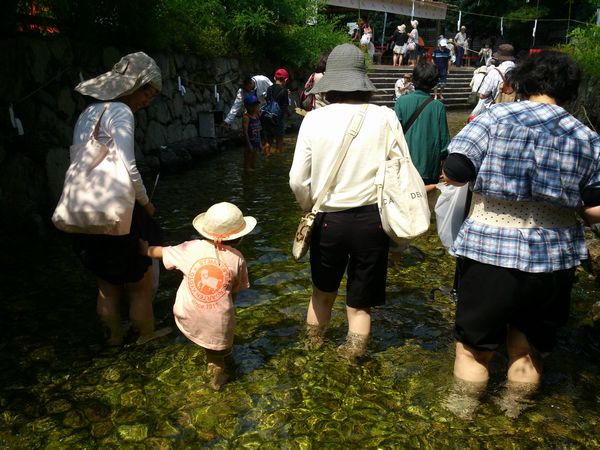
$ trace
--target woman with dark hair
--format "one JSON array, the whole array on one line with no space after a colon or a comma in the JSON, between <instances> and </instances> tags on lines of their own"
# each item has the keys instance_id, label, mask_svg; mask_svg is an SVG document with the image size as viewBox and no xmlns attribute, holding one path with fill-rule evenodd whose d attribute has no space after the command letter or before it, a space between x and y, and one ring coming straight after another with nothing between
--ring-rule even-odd
<instances>
[{"instance_id":1,"label":"woman with dark hair","mask_svg":"<svg viewBox=\"0 0 600 450\"><path fill-rule=\"evenodd\" d=\"M441 162L447 157L447 148L449 141L449 134L447 122L445 105L441 101L431 99L431 91L439 82L439 73L435 64L421 61L414 69L412 77L415 90L398 98L395 105L395 112L400 122L405 125L412 116L426 101L430 102L421 111L408 130L404 131L413 163L419 172L426 186L431 206L435 199L436 188L441 172Z\"/></svg>"},{"instance_id":2,"label":"woman with dark hair","mask_svg":"<svg viewBox=\"0 0 600 450\"><path fill-rule=\"evenodd\" d=\"M328 102L321 93L308 93L312 88L322 78L325 71L329 54L328 52L320 53L319 59L315 68L315 72L309 78L305 86L304 96L306 100L302 99L301 98L304 109L308 111L325 106Z\"/></svg>"},{"instance_id":3,"label":"woman with dark hair","mask_svg":"<svg viewBox=\"0 0 600 450\"><path fill-rule=\"evenodd\" d=\"M453 245L453 250L459 258L458 298L455 322L456 351L454 373L456 380L484 388L489 376L489 363L495 351L504 343L508 354L507 393L525 387L534 388L540 383L543 357L555 346L558 329L568 320L571 292L575 269L587 256L583 227L576 217L577 210L590 222L600 222L600 137L566 111L562 105L576 97L581 75L579 67L568 55L556 52L542 52L526 59L513 68L509 77L523 101L493 105L467 125L449 144L449 155L444 167L446 182L456 186L471 182L473 196L471 209ZM508 415L516 415L520 410L514 405L503 405Z\"/></svg>"},{"instance_id":4,"label":"woman with dark hair","mask_svg":"<svg viewBox=\"0 0 600 450\"><path fill-rule=\"evenodd\" d=\"M324 75L312 91L316 93L324 93L330 104L312 112L305 117L300 128L290 175L290 186L303 211L311 211L330 174L348 127L355 115L364 114L362 127L351 143L316 217L310 244L310 260L313 289L307 313L307 334L309 347L314 348L321 345L342 278L347 270L346 309L349 327L346 343L339 348L340 353L352 362L365 353L371 326L370 308L384 304L388 259L389 239L382 228L377 205L377 194L374 179L380 164L386 158L397 157L400 153L400 145L394 137L392 126L401 130L395 115L389 108L368 104L375 87L367 76L364 55L355 45L343 44L334 48L329 57Z\"/></svg>"}]
</instances>

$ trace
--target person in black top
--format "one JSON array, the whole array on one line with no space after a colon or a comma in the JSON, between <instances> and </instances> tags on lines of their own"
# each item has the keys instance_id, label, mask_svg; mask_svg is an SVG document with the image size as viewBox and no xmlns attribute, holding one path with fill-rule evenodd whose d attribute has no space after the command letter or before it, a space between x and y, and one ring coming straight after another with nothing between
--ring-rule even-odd
<instances>
[{"instance_id":1,"label":"person in black top","mask_svg":"<svg viewBox=\"0 0 600 450\"><path fill-rule=\"evenodd\" d=\"M397 28L394 32L392 37L389 42L393 44L393 66L401 66L403 62L403 58L406 52L407 46L408 36L406 32L406 26L403 24L397 26Z\"/></svg>"},{"instance_id":2,"label":"person in black top","mask_svg":"<svg viewBox=\"0 0 600 450\"><path fill-rule=\"evenodd\" d=\"M289 112L289 105L288 90L286 86L289 76L286 69L281 68L276 71L274 78L276 82L268 88L266 98L268 103L273 101L278 102L280 111L278 118L274 123L265 123L264 129L267 143L265 146L265 155L272 153L283 153L283 137L285 133L286 123L285 119ZM272 149L273 138L275 138L276 145L275 150Z\"/></svg>"}]
</instances>

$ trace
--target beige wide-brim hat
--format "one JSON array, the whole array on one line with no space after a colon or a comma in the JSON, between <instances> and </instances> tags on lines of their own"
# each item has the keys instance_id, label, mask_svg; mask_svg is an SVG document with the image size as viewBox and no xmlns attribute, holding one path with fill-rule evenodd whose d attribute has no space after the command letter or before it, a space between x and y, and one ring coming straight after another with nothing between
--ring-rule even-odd
<instances>
[{"instance_id":1,"label":"beige wide-brim hat","mask_svg":"<svg viewBox=\"0 0 600 450\"><path fill-rule=\"evenodd\" d=\"M322 77L308 93L310 94L325 93L330 91L349 92L360 91L375 92L376 88L367 76L366 70L364 53L357 47L351 44L342 44L335 47L331 52L328 58L325 72Z\"/></svg>"},{"instance_id":2,"label":"beige wide-brim hat","mask_svg":"<svg viewBox=\"0 0 600 450\"><path fill-rule=\"evenodd\" d=\"M204 213L200 214L194 218L192 223L195 229L204 237L211 240L219 240L224 241L237 239L249 233L255 228L257 221L254 217L248 216L244 216L238 207L231 203L225 202L221 202L212 206Z\"/></svg>"},{"instance_id":3,"label":"beige wide-brim hat","mask_svg":"<svg viewBox=\"0 0 600 450\"><path fill-rule=\"evenodd\" d=\"M411 22L411 26L414 28L417 28L419 24L420 23L416 20L412 20Z\"/></svg>"},{"instance_id":4,"label":"beige wide-brim hat","mask_svg":"<svg viewBox=\"0 0 600 450\"><path fill-rule=\"evenodd\" d=\"M162 89L162 78L160 69L154 60L143 52L138 52L129 54L124 56L113 66L112 70L96 77L79 83L75 88L76 92L105 101L112 100L133 93L144 85L149 84L159 91Z\"/></svg>"},{"instance_id":5,"label":"beige wide-brim hat","mask_svg":"<svg viewBox=\"0 0 600 450\"><path fill-rule=\"evenodd\" d=\"M398 31L403 32L407 31L406 30L406 25L404 24L402 24L397 26Z\"/></svg>"}]
</instances>

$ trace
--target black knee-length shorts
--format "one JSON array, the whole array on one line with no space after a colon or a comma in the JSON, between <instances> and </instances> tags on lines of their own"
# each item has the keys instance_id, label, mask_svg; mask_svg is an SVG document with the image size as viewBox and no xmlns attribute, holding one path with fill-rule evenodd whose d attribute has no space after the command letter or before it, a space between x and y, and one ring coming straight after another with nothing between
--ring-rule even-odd
<instances>
[{"instance_id":1,"label":"black knee-length shorts","mask_svg":"<svg viewBox=\"0 0 600 450\"><path fill-rule=\"evenodd\" d=\"M311 272L313 284L323 292L333 292L337 290L347 269L347 305L356 308L367 308L384 304L388 262L389 240L382 227L377 205L369 205L338 212L318 213L311 238L310 255Z\"/></svg>"}]
</instances>

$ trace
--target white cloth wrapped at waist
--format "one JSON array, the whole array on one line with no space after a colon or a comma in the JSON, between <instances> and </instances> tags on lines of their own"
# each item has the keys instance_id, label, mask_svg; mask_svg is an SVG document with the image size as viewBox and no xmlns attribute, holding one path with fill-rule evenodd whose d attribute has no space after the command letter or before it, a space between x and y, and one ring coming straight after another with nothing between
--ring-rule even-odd
<instances>
[{"instance_id":1,"label":"white cloth wrapped at waist","mask_svg":"<svg viewBox=\"0 0 600 450\"><path fill-rule=\"evenodd\" d=\"M562 228L576 225L577 221L574 209L560 207L541 202L529 201L511 201L492 199L473 192L471 207L468 218L477 222L493 226L505 228Z\"/></svg>"}]
</instances>

